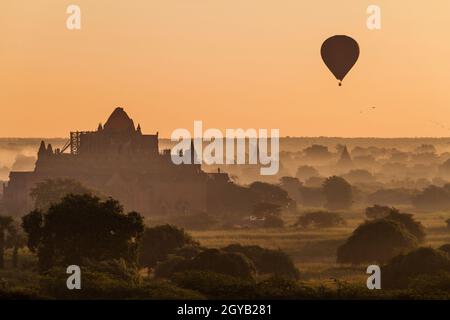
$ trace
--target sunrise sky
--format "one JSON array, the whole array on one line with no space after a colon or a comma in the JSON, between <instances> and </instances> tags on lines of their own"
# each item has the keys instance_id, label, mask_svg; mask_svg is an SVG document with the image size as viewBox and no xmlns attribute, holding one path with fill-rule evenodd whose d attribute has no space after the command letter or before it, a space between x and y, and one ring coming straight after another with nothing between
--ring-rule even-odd
<instances>
[{"instance_id":1,"label":"sunrise sky","mask_svg":"<svg viewBox=\"0 0 450 320\"><path fill-rule=\"evenodd\" d=\"M303 1L297 0L94 0L59 1L51 0L1 0L0 5L0 137L66 137L70 130L94 130L100 122L104 122L115 107L122 106L135 121L140 123L145 133L160 132L161 136L168 137L175 128L186 128L193 131L193 120L203 120L205 128L279 128L281 136L342 136L349 137L450 136L450 1L388 0ZM320 47L324 39L337 34L346 34L358 40L361 50L360 59L340 87L321 60ZM81 6L82 28L79 32L66 29L66 8L70 3ZM371 4L378 4L382 10L382 30L369 31L366 26L366 8Z\"/></svg>"}]
</instances>

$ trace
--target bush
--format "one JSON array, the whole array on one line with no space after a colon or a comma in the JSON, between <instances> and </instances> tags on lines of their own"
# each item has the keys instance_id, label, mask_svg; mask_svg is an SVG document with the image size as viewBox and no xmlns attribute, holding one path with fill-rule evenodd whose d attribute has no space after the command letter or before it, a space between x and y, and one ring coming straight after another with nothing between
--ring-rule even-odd
<instances>
[{"instance_id":1,"label":"bush","mask_svg":"<svg viewBox=\"0 0 450 320\"><path fill-rule=\"evenodd\" d=\"M343 245L340 246L337 251L337 263L350 263L355 264L376 262L381 263L386 262L393 257L399 254L417 247L417 238L409 232L403 225L396 221L384 219L377 219L379 220L367 221L359 226L352 234Z\"/></svg>"},{"instance_id":2,"label":"bush","mask_svg":"<svg viewBox=\"0 0 450 320\"><path fill-rule=\"evenodd\" d=\"M295 225L305 228L311 227L318 228L337 227L335 226L345 225L345 221L338 213L326 211L315 211L313 212L309 212L299 217Z\"/></svg>"},{"instance_id":3,"label":"bush","mask_svg":"<svg viewBox=\"0 0 450 320\"><path fill-rule=\"evenodd\" d=\"M422 274L413 278L409 283L409 288L420 295L422 299L431 299L450 300L450 272L439 272L435 274Z\"/></svg>"},{"instance_id":4,"label":"bush","mask_svg":"<svg viewBox=\"0 0 450 320\"><path fill-rule=\"evenodd\" d=\"M206 249L192 259L184 259L180 257L175 258L175 257L159 265L155 274L169 278L176 273L188 271L207 271L231 276L244 279L253 279L256 270L251 260L239 253L224 252L217 249Z\"/></svg>"},{"instance_id":5,"label":"bush","mask_svg":"<svg viewBox=\"0 0 450 320\"><path fill-rule=\"evenodd\" d=\"M376 219L385 218L391 212L391 208L387 206L385 206L375 205L371 207L367 207L365 210L365 214L367 218L372 219Z\"/></svg>"},{"instance_id":6,"label":"bush","mask_svg":"<svg viewBox=\"0 0 450 320\"><path fill-rule=\"evenodd\" d=\"M139 262L141 266L148 267L152 267L156 266L157 262L165 260L169 254L173 253L177 249L187 245L191 245L195 246L199 244L193 240L192 237L183 230L171 225L162 225L151 228L147 228L144 232L140 245L139 252Z\"/></svg>"},{"instance_id":7,"label":"bush","mask_svg":"<svg viewBox=\"0 0 450 320\"><path fill-rule=\"evenodd\" d=\"M41 289L47 296L58 299L201 299L204 297L198 293L192 291L179 288L167 282L158 280L144 280L133 276L138 273L136 268L120 264L121 262L112 261L99 264L93 264L89 263L81 265L82 273L82 290L67 290L66 283L67 275L64 268L55 267L48 271L42 279L40 285Z\"/></svg>"},{"instance_id":8,"label":"bush","mask_svg":"<svg viewBox=\"0 0 450 320\"><path fill-rule=\"evenodd\" d=\"M405 227L410 233L416 237L419 242L423 242L425 239L426 234L425 233L425 229L423 225L419 222L415 220L414 219L412 214L402 213L400 213L397 209L393 208L390 212L388 216L386 216L386 219L392 220L400 223L405 226Z\"/></svg>"},{"instance_id":9,"label":"bush","mask_svg":"<svg viewBox=\"0 0 450 320\"><path fill-rule=\"evenodd\" d=\"M261 274L270 274L287 278L297 279L299 275L299 271L295 266L290 256L280 250L274 250L263 248L257 245L243 246L239 244L232 244L222 249L222 250L228 252L240 253L251 259L256 268L257 272Z\"/></svg>"},{"instance_id":10,"label":"bush","mask_svg":"<svg viewBox=\"0 0 450 320\"><path fill-rule=\"evenodd\" d=\"M431 185L424 189L419 193L412 198L412 202L415 207L419 209L426 210L445 210L450 208L450 185L445 185L444 187L440 187Z\"/></svg>"},{"instance_id":11,"label":"bush","mask_svg":"<svg viewBox=\"0 0 450 320\"><path fill-rule=\"evenodd\" d=\"M352 192L352 188L350 184L346 180L341 177L335 176L327 178L322 187L323 192L326 198L326 207L333 210L342 209L347 209L351 206L353 197Z\"/></svg>"},{"instance_id":12,"label":"bush","mask_svg":"<svg viewBox=\"0 0 450 320\"><path fill-rule=\"evenodd\" d=\"M412 280L417 277L427 275L427 276L436 275L442 272L450 272L450 258L443 252L430 248L420 248L407 254L401 254L392 259L387 265L382 268L382 288L391 289L401 289L408 288L410 285Z\"/></svg>"}]
</instances>

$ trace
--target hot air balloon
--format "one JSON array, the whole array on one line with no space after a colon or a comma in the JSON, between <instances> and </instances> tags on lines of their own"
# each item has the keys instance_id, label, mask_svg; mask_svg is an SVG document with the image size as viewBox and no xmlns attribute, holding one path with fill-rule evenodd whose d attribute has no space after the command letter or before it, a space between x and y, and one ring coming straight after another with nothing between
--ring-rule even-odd
<instances>
[{"instance_id":1,"label":"hot air balloon","mask_svg":"<svg viewBox=\"0 0 450 320\"><path fill-rule=\"evenodd\" d=\"M328 68L339 81L339 86L341 86L343 79L355 64L358 59L360 51L358 43L353 38L343 35L336 35L329 38L322 44L321 51L321 55L324 62Z\"/></svg>"}]
</instances>

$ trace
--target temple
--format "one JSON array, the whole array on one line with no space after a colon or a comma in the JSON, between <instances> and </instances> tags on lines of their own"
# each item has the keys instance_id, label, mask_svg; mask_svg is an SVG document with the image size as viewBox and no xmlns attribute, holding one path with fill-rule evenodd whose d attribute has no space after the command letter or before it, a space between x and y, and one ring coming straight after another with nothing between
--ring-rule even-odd
<instances>
[{"instance_id":1,"label":"temple","mask_svg":"<svg viewBox=\"0 0 450 320\"><path fill-rule=\"evenodd\" d=\"M170 149L159 151L158 134L143 134L140 125L135 126L133 121L122 108L116 108L103 126L99 124L96 131L71 132L69 141L60 149L53 149L52 145L41 142L34 171L28 172L11 172L9 182L4 188L2 203L6 210L18 214L24 214L33 208L33 202L30 196L30 191L37 183L48 179L67 178L76 180L91 189L119 200L127 210L135 210L145 215L152 214L183 214L208 212L208 184L228 183L228 175L224 173L207 173L201 170L201 164L186 164L176 165L171 161ZM194 146L191 142L191 149L186 151L192 153L192 158L196 156Z\"/></svg>"}]
</instances>

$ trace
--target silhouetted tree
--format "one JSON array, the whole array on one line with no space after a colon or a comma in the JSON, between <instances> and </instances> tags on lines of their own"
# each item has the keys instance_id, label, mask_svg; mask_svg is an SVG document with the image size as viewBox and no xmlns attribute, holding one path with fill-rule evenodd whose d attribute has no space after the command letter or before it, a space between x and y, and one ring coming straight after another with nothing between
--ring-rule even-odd
<instances>
[{"instance_id":1,"label":"silhouetted tree","mask_svg":"<svg viewBox=\"0 0 450 320\"><path fill-rule=\"evenodd\" d=\"M89 189L85 187L80 183L72 179L48 179L44 181L37 183L30 193L31 197L34 201L35 208L44 211L48 210L51 205L58 203L66 196L70 194L78 195L87 194L92 194L93 192Z\"/></svg>"},{"instance_id":2,"label":"silhouetted tree","mask_svg":"<svg viewBox=\"0 0 450 320\"><path fill-rule=\"evenodd\" d=\"M0 269L4 269L4 256L6 245L6 241L7 233L12 231L11 230L13 222L13 218L9 216L0 216Z\"/></svg>"},{"instance_id":3,"label":"silhouetted tree","mask_svg":"<svg viewBox=\"0 0 450 320\"><path fill-rule=\"evenodd\" d=\"M384 219L376 219L378 220L367 221L356 228L352 234L343 245L340 246L337 251L337 263L350 263L355 264L376 262L377 263L382 263L386 262L396 255L412 249L417 246L417 238L413 235L400 223L392 220Z\"/></svg>"},{"instance_id":4,"label":"silhouetted tree","mask_svg":"<svg viewBox=\"0 0 450 320\"><path fill-rule=\"evenodd\" d=\"M400 213L398 209L392 208L389 214L384 218L391 220L401 223L409 232L417 238L418 242L423 242L426 235L424 226L418 221L414 219L412 214L404 213Z\"/></svg>"},{"instance_id":5,"label":"silhouetted tree","mask_svg":"<svg viewBox=\"0 0 450 320\"><path fill-rule=\"evenodd\" d=\"M324 194L326 198L326 207L332 209L347 209L351 206L352 202L352 188L350 184L344 179L340 177L336 176L332 176L327 179L324 183L322 188Z\"/></svg>"},{"instance_id":6,"label":"silhouetted tree","mask_svg":"<svg viewBox=\"0 0 450 320\"><path fill-rule=\"evenodd\" d=\"M406 254L401 254L393 258L387 265L382 268L382 275L381 279L382 283L382 288L391 289L404 289L409 287L412 281L419 276L425 276L438 275L443 272L450 272L450 259L448 255L441 251L430 248L419 248Z\"/></svg>"},{"instance_id":7,"label":"silhouetted tree","mask_svg":"<svg viewBox=\"0 0 450 320\"><path fill-rule=\"evenodd\" d=\"M303 151L305 155L306 158L310 160L328 160L331 156L331 154L326 146L314 144L309 147L305 148Z\"/></svg>"},{"instance_id":8,"label":"silhouetted tree","mask_svg":"<svg viewBox=\"0 0 450 320\"><path fill-rule=\"evenodd\" d=\"M392 208L387 206L373 205L375 206L367 207L365 210L365 214L367 218L372 219L378 219L386 217L391 212Z\"/></svg>"},{"instance_id":9,"label":"silhouetted tree","mask_svg":"<svg viewBox=\"0 0 450 320\"><path fill-rule=\"evenodd\" d=\"M28 246L30 250L38 254L40 270L44 271L55 265L61 265L80 264L83 259L100 260L124 259L132 263L136 263L138 243L144 229L143 219L136 211L124 215L123 208L119 202L110 198L103 202L97 197L86 195L67 195L60 203L54 204L45 212L35 210L23 217L22 226L28 237Z\"/></svg>"},{"instance_id":10,"label":"silhouetted tree","mask_svg":"<svg viewBox=\"0 0 450 320\"><path fill-rule=\"evenodd\" d=\"M193 240L191 236L182 229L172 225L163 225L150 228L146 228L142 237L139 252L139 262L141 266L153 268L157 263L166 259L168 255L172 253L177 249L181 248L188 245L198 246L197 242Z\"/></svg>"},{"instance_id":11,"label":"silhouetted tree","mask_svg":"<svg viewBox=\"0 0 450 320\"><path fill-rule=\"evenodd\" d=\"M318 171L314 167L306 165L298 167L296 174L296 178L303 182L307 180L312 177L319 177L320 175Z\"/></svg>"},{"instance_id":12,"label":"silhouetted tree","mask_svg":"<svg viewBox=\"0 0 450 320\"><path fill-rule=\"evenodd\" d=\"M281 209L280 205L264 202L259 202L254 206L252 214L258 217L264 217L268 215L280 215L281 211Z\"/></svg>"},{"instance_id":13,"label":"silhouetted tree","mask_svg":"<svg viewBox=\"0 0 450 320\"><path fill-rule=\"evenodd\" d=\"M446 185L443 187L439 187L431 185L424 189L416 195L412 197L412 202L415 207L424 210L445 210L450 208L450 186Z\"/></svg>"},{"instance_id":14,"label":"silhouetted tree","mask_svg":"<svg viewBox=\"0 0 450 320\"><path fill-rule=\"evenodd\" d=\"M243 254L230 252L226 252L216 249L206 249L192 259L181 259L179 257L169 262L158 265L156 272L170 278L174 274L189 271L201 271L212 272L249 280L252 279L256 271L253 262ZM167 270L160 270L164 268Z\"/></svg>"},{"instance_id":15,"label":"silhouetted tree","mask_svg":"<svg viewBox=\"0 0 450 320\"><path fill-rule=\"evenodd\" d=\"M360 169L355 169L357 170L352 170L343 176L346 180L353 184L358 183L371 183L375 181L374 177L369 171Z\"/></svg>"},{"instance_id":16,"label":"silhouetted tree","mask_svg":"<svg viewBox=\"0 0 450 320\"><path fill-rule=\"evenodd\" d=\"M255 245L245 246L238 244L231 244L221 250L228 252L240 253L251 259L255 266L259 274L270 274L282 277L297 279L299 275L299 272L290 256L281 250L276 250L268 249Z\"/></svg>"},{"instance_id":17,"label":"silhouetted tree","mask_svg":"<svg viewBox=\"0 0 450 320\"><path fill-rule=\"evenodd\" d=\"M6 248L8 248L12 249L12 264L13 268L17 268L18 266L19 253L19 249L24 247L26 244L27 240L25 235L22 231L20 227L17 223L13 223L7 235L5 243L6 243Z\"/></svg>"},{"instance_id":18,"label":"silhouetted tree","mask_svg":"<svg viewBox=\"0 0 450 320\"><path fill-rule=\"evenodd\" d=\"M301 200L301 196L300 189L302 185L302 184L298 179L293 177L285 176L280 179L280 187L287 192L290 198L296 201L300 201Z\"/></svg>"}]
</instances>

